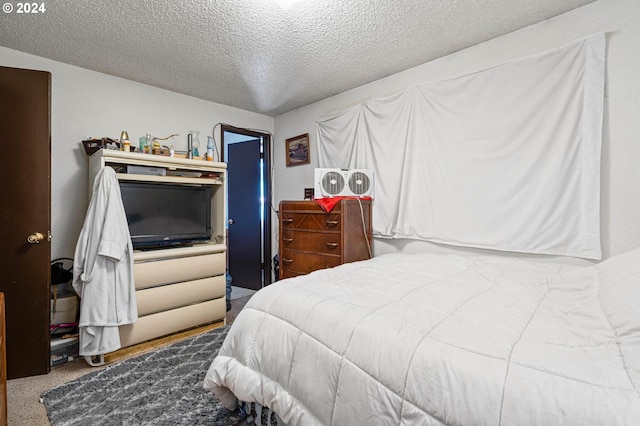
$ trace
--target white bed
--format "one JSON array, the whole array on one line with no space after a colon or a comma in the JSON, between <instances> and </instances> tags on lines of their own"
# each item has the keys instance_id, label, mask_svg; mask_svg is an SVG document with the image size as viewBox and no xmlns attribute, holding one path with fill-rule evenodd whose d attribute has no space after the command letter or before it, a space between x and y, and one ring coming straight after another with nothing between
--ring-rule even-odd
<instances>
[{"instance_id":1,"label":"white bed","mask_svg":"<svg viewBox=\"0 0 640 426\"><path fill-rule=\"evenodd\" d=\"M389 254L275 283L257 293L238 316L203 383L231 409L238 399L271 408L289 425L640 425L640 249L589 267L530 262L508 257L413 254Z\"/></svg>"}]
</instances>

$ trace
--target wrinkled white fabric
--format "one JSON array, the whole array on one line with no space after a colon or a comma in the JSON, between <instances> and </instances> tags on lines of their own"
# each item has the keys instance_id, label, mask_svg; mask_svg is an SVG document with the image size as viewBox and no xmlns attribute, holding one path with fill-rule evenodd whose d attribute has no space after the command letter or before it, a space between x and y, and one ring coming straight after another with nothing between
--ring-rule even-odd
<instances>
[{"instance_id":1,"label":"wrinkled white fabric","mask_svg":"<svg viewBox=\"0 0 640 426\"><path fill-rule=\"evenodd\" d=\"M531 262L515 258L421 254L390 254L274 283L254 295L232 325L220 351L205 376L204 387L219 396L231 391L238 399L271 407L289 426L390 424L396 425L637 425L640 417L640 249L588 267ZM231 393L222 400L233 406Z\"/></svg>"},{"instance_id":2,"label":"wrinkled white fabric","mask_svg":"<svg viewBox=\"0 0 640 426\"><path fill-rule=\"evenodd\" d=\"M391 97L371 101L352 108L337 116L317 123L319 167L364 168L373 170L376 177L373 210L373 231L377 237L418 239L454 245L510 251L600 259L600 162L604 97L604 71L605 37L600 33L565 46L468 75L409 88Z\"/></svg>"},{"instance_id":3,"label":"wrinkled white fabric","mask_svg":"<svg viewBox=\"0 0 640 426\"><path fill-rule=\"evenodd\" d=\"M99 171L94 181L93 193L75 250L72 286L80 297L79 340L79 355L84 356L100 355L120 349L119 325L129 324L137 321L137 309L133 268L133 250L117 177L113 169L109 167L105 167Z\"/></svg>"}]
</instances>

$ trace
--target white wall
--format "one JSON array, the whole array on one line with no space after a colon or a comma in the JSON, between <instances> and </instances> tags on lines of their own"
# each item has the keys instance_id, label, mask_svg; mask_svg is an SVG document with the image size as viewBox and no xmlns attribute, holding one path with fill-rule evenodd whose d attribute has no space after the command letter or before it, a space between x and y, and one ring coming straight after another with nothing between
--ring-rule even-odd
<instances>
[{"instance_id":1,"label":"white wall","mask_svg":"<svg viewBox=\"0 0 640 426\"><path fill-rule=\"evenodd\" d=\"M200 153L206 151L207 135L211 135L216 124L221 123L273 132L273 118L206 101L53 61L0 47L0 65L48 71L52 73L52 91L51 113L52 136L51 147L52 173L51 179L52 193L51 231L53 236L51 251L53 257L73 257L76 241L81 228L88 203L88 161L80 142L89 136L119 138L121 130L127 130L133 146L137 146L138 137L148 133L162 138L174 133L181 135L173 141L176 150L186 150L186 136L191 129L200 131ZM215 137L219 147L220 137L218 125Z\"/></svg>"},{"instance_id":2,"label":"white wall","mask_svg":"<svg viewBox=\"0 0 640 426\"><path fill-rule=\"evenodd\" d=\"M359 103L388 96L405 88L466 74L514 59L550 49L600 31L606 32L607 50L604 130L603 131L601 227L603 258L640 247L640 114L640 49L637 44L640 39L640 0L601 0L547 21L523 29L332 97L275 118L274 165L275 189L274 204L284 199L302 199L303 187L313 187L313 169L318 166L315 126L316 122ZM456 248L419 241L375 239L374 250L376 255L395 251L408 252L422 251L464 253L481 253L481 250ZM284 142L286 138L310 132L311 164L286 168ZM562 259L572 263L585 264L589 262L577 259ZM512 254L521 257L537 258L544 261L556 259Z\"/></svg>"}]
</instances>

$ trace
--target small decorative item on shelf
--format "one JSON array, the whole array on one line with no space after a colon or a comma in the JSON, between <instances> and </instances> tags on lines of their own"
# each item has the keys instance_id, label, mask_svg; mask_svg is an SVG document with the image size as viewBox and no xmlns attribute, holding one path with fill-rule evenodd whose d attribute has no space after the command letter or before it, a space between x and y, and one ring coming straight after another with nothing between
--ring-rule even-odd
<instances>
[{"instance_id":1,"label":"small decorative item on shelf","mask_svg":"<svg viewBox=\"0 0 640 426\"><path fill-rule=\"evenodd\" d=\"M141 153L145 153L146 141L146 136L141 136L139 139L139 152Z\"/></svg>"},{"instance_id":2,"label":"small decorative item on shelf","mask_svg":"<svg viewBox=\"0 0 640 426\"><path fill-rule=\"evenodd\" d=\"M165 156L170 156L171 152L170 148L166 146L158 144L160 143L155 141L152 150L152 154L156 155Z\"/></svg>"},{"instance_id":3,"label":"small decorative item on shelf","mask_svg":"<svg viewBox=\"0 0 640 426\"><path fill-rule=\"evenodd\" d=\"M159 155L162 147L160 142L159 141L154 139L151 145L151 153L155 155Z\"/></svg>"},{"instance_id":4,"label":"small decorative item on shelf","mask_svg":"<svg viewBox=\"0 0 640 426\"><path fill-rule=\"evenodd\" d=\"M120 139L121 149L122 151L129 152L130 150L130 142L128 132L123 130L121 133Z\"/></svg>"},{"instance_id":5,"label":"small decorative item on shelf","mask_svg":"<svg viewBox=\"0 0 640 426\"><path fill-rule=\"evenodd\" d=\"M206 156L206 160L211 161L213 161L214 151L214 141L212 136L208 136L207 149Z\"/></svg>"},{"instance_id":6,"label":"small decorative item on shelf","mask_svg":"<svg viewBox=\"0 0 640 426\"><path fill-rule=\"evenodd\" d=\"M199 131L194 130L190 130L189 133L191 135L192 145L192 153L194 158L199 156L199 150L200 144L199 135Z\"/></svg>"},{"instance_id":7,"label":"small decorative item on shelf","mask_svg":"<svg viewBox=\"0 0 640 426\"><path fill-rule=\"evenodd\" d=\"M82 142L86 155L91 156L97 151L101 149L105 149L120 150L120 144L118 141L105 137L100 139L91 139L83 140Z\"/></svg>"},{"instance_id":8,"label":"small decorative item on shelf","mask_svg":"<svg viewBox=\"0 0 640 426\"><path fill-rule=\"evenodd\" d=\"M148 142L148 146L151 154L157 155L170 156L170 149L168 145L163 145L161 141L165 141L173 138L174 137L179 136L179 134L172 134L168 136L163 138L157 137L153 137L149 134L146 135Z\"/></svg>"}]
</instances>

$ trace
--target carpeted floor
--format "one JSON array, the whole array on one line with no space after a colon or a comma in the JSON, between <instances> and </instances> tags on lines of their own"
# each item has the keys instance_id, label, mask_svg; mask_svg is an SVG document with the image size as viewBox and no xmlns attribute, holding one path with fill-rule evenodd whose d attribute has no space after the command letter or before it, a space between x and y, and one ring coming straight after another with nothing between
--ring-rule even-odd
<instances>
[{"instance_id":1,"label":"carpeted floor","mask_svg":"<svg viewBox=\"0 0 640 426\"><path fill-rule=\"evenodd\" d=\"M238 412L230 412L209 392L202 388L202 382L212 360L218 352L230 326L224 326L169 345L157 350L134 357L53 388L42 395L52 426L75 426L96 425L109 426L132 425L140 426L171 425L191 425L232 426L242 422L244 417Z\"/></svg>"},{"instance_id":2,"label":"carpeted floor","mask_svg":"<svg viewBox=\"0 0 640 426\"><path fill-rule=\"evenodd\" d=\"M8 419L8 424L14 426L45 426L50 425L44 404L40 403L40 395L44 392L57 386L93 372L103 367L91 367L83 359L78 359L66 364L53 368L49 374L12 380L7 381ZM227 312L226 319L227 324L231 324L241 310L251 297L251 295L232 300L232 309ZM159 342L157 346L148 347L137 352L133 351L122 358L111 359L107 358L107 365L138 355L147 351L155 350L174 341L170 338ZM195 329L187 335L192 335L209 330L213 327L206 327L201 330ZM183 339L188 336L177 337Z\"/></svg>"}]
</instances>

